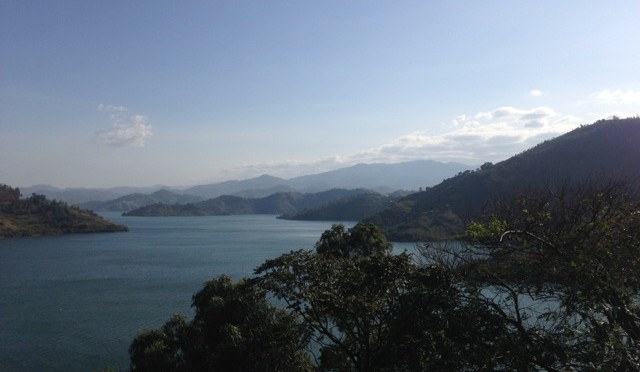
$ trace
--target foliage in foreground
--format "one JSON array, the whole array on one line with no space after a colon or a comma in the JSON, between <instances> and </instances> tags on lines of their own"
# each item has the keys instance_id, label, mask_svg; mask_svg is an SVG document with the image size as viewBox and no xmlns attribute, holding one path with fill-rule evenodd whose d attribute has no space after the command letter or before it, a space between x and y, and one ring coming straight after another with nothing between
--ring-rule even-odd
<instances>
[{"instance_id":1,"label":"foliage in foreground","mask_svg":"<svg viewBox=\"0 0 640 372\"><path fill-rule=\"evenodd\" d=\"M307 330L288 313L269 304L264 295L257 292L256 288L245 281L234 283L229 277L221 276L205 284L204 288L193 296L193 302L196 312L193 320L187 321L182 315L175 315L158 330L144 330L138 334L130 346L131 371L211 371L215 370L234 371L283 371L310 370L311 366L308 357L303 352L308 342Z\"/></svg>"},{"instance_id":2,"label":"foliage in foreground","mask_svg":"<svg viewBox=\"0 0 640 372\"><path fill-rule=\"evenodd\" d=\"M603 186L554 190L543 194L520 196L498 207L486 220L470 224L468 231L473 243L459 246L423 246L419 258L406 253L391 253L391 245L373 224L359 224L349 230L338 224L324 232L313 251L296 250L265 262L257 268L255 277L235 283L225 276L213 280L194 296L195 317L191 322L176 316L159 329L140 332L130 347L132 371L206 370L305 371L532 370L640 370L640 309L637 296L640 290L640 202L621 185L611 184Z\"/></svg>"},{"instance_id":3,"label":"foliage in foreground","mask_svg":"<svg viewBox=\"0 0 640 372\"><path fill-rule=\"evenodd\" d=\"M540 359L545 358L550 366L557 367L562 364L578 369L639 370L640 359L640 201L636 190L630 190L625 183L611 182L604 185L567 186L534 195L520 195L508 203L499 203L485 224L474 223L469 226L470 235L489 253L488 259L469 261L466 265L480 283L490 287L499 295L496 300L497 310L504 312L505 318L521 325L517 330L533 355Z\"/></svg>"}]
</instances>

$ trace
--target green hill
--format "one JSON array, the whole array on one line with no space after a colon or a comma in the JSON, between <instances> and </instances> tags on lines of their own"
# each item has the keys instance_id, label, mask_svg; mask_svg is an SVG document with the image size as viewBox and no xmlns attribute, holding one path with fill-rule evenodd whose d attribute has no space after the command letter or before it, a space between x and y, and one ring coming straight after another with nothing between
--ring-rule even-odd
<instances>
[{"instance_id":1,"label":"green hill","mask_svg":"<svg viewBox=\"0 0 640 372\"><path fill-rule=\"evenodd\" d=\"M86 209L90 209L96 211L122 211L124 212L150 205L158 203L173 204L185 204L199 202L202 198L195 196L181 194L164 189L162 189L149 194L135 193L126 195L113 200L103 201L98 201L83 203L77 206Z\"/></svg>"},{"instance_id":2,"label":"green hill","mask_svg":"<svg viewBox=\"0 0 640 372\"><path fill-rule=\"evenodd\" d=\"M392 241L426 241L450 239L462 234L467 222L490 208L494 200L509 198L516 192L539 190L547 186L557 186L570 183L601 182L614 178L623 179L638 186L640 179L640 118L601 120L591 125L583 126L552 140L546 141L522 153L494 165L488 163L476 171L465 171L425 191L409 195L383 211L367 219L381 227Z\"/></svg>"},{"instance_id":3,"label":"green hill","mask_svg":"<svg viewBox=\"0 0 640 372\"><path fill-rule=\"evenodd\" d=\"M349 190L339 189L334 189L316 193L279 192L262 198L245 198L229 195L225 195L195 203L183 205L158 203L133 210L122 215L126 216L194 216L217 215L264 214L293 214L311 208L315 208L339 199L365 193L364 189Z\"/></svg>"},{"instance_id":4,"label":"green hill","mask_svg":"<svg viewBox=\"0 0 640 372\"><path fill-rule=\"evenodd\" d=\"M293 220L313 220L336 221L355 221L360 220L375 214L383 210L399 199L399 196L393 195L384 195L373 192L369 192L362 194L336 200L322 206L314 208L306 209L300 212L291 214L284 214L278 218Z\"/></svg>"},{"instance_id":5,"label":"green hill","mask_svg":"<svg viewBox=\"0 0 640 372\"><path fill-rule=\"evenodd\" d=\"M74 233L108 232L127 231L127 227L109 222L92 212L75 207L71 207L63 202L47 200L43 195L34 194L27 198L21 198L19 189L10 187L6 185L0 185L0 237L5 238L10 237L44 235L52 235Z\"/></svg>"}]
</instances>

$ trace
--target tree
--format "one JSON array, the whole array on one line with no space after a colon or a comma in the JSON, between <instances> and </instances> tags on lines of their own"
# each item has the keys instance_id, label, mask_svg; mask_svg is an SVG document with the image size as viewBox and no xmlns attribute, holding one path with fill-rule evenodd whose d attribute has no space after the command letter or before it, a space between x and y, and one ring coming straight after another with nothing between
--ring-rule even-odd
<instances>
[{"instance_id":1,"label":"tree","mask_svg":"<svg viewBox=\"0 0 640 372\"><path fill-rule=\"evenodd\" d=\"M323 256L338 258L362 258L372 256L388 255L392 249L392 245L387 240L382 231L373 224L369 223L360 223L347 232L344 225L338 224L333 225L330 230L324 231L315 246L317 253Z\"/></svg>"},{"instance_id":2,"label":"tree","mask_svg":"<svg viewBox=\"0 0 640 372\"><path fill-rule=\"evenodd\" d=\"M192 298L196 313L192 322L176 316L158 330L142 331L130 346L131 370L200 371L220 369L234 371L318 370L331 371L486 370L640 370L640 198L619 183L583 187L567 187L536 194L519 195L508 203L498 203L486 220L471 223L467 231L472 245L445 247L435 244L423 246L418 259L406 252L397 253L375 225L359 223L350 230L339 224L324 232L313 250L296 250L265 262L255 270L256 277L235 283L225 276L212 280ZM315 363L311 363L304 350L314 350ZM282 306L274 308L266 298Z\"/></svg>"},{"instance_id":3,"label":"tree","mask_svg":"<svg viewBox=\"0 0 640 372\"><path fill-rule=\"evenodd\" d=\"M480 170L487 170L493 167L494 165L494 164L490 162L486 162L481 165Z\"/></svg>"},{"instance_id":4,"label":"tree","mask_svg":"<svg viewBox=\"0 0 640 372\"><path fill-rule=\"evenodd\" d=\"M295 251L267 261L256 269L256 284L286 304L287 309L300 317L313 335L313 339L320 350L319 369L331 371L366 371L442 369L455 370L478 367L489 368L498 365L495 351L487 352L482 341L491 338L495 344L505 330L487 306L459 287L455 271L441 265L419 266L408 253L391 254L391 246L379 229L370 224L359 224L348 231L341 225L335 225L324 233L316 245L316 251Z\"/></svg>"},{"instance_id":5,"label":"tree","mask_svg":"<svg viewBox=\"0 0 640 372\"><path fill-rule=\"evenodd\" d=\"M493 214L482 223L471 224L468 230L470 236L488 252L488 258L467 265L476 269L475 279L492 288L495 306L514 327L532 358L544 362L537 365L547 369L570 367L578 369L640 370L640 215L640 200L637 194L624 183L612 181L608 183L573 186L569 185L537 194L519 195L509 203L499 203Z\"/></svg>"},{"instance_id":6,"label":"tree","mask_svg":"<svg viewBox=\"0 0 640 372\"><path fill-rule=\"evenodd\" d=\"M234 283L229 277L221 276L207 283L193 298L193 306L197 309L194 318L190 323L186 321L183 316L174 316L158 330L143 330L134 339L129 350L132 371L207 371L214 370L237 371L301 371L310 370L311 364L304 351L308 343L307 333L296 321L294 317L268 303L264 296L245 281Z\"/></svg>"},{"instance_id":7,"label":"tree","mask_svg":"<svg viewBox=\"0 0 640 372\"><path fill-rule=\"evenodd\" d=\"M159 330L142 330L134 339L129 349L132 371L156 371L160 372L181 371L188 370L185 359L185 351L189 330L186 320L183 315L174 315L171 319L164 324Z\"/></svg>"}]
</instances>

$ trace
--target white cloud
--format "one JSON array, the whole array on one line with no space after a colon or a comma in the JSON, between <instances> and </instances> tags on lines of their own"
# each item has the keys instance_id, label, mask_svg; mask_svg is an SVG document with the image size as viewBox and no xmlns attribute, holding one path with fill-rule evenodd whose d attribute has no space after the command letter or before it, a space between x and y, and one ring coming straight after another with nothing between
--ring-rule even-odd
<instances>
[{"instance_id":1,"label":"white cloud","mask_svg":"<svg viewBox=\"0 0 640 372\"><path fill-rule=\"evenodd\" d=\"M567 132L586 122L575 116L561 116L549 107L538 107L530 109L520 109L512 107L501 107L491 111L485 111L474 114L461 114L451 120L453 130L440 134L432 134L420 131L407 134L380 146L347 156L326 158L316 162L285 161L247 165L230 170L226 176L230 178L247 178L266 173L285 178L327 171L360 163L392 163L423 159L429 159L446 162L453 161L473 165L481 164L487 161L497 162L506 159L539 143Z\"/></svg>"},{"instance_id":2,"label":"white cloud","mask_svg":"<svg viewBox=\"0 0 640 372\"><path fill-rule=\"evenodd\" d=\"M600 103L611 105L612 104L621 104L640 105L640 91L630 89L624 90L619 90L612 91L605 89L600 91L592 93L590 97Z\"/></svg>"},{"instance_id":3,"label":"white cloud","mask_svg":"<svg viewBox=\"0 0 640 372\"><path fill-rule=\"evenodd\" d=\"M534 120L531 121L525 124L525 128L540 128L545 126L546 124L544 121Z\"/></svg>"},{"instance_id":4,"label":"white cloud","mask_svg":"<svg viewBox=\"0 0 640 372\"><path fill-rule=\"evenodd\" d=\"M454 130L433 136L425 132L417 132L409 134L384 145L354 155L350 159L365 162L373 161L388 162L406 161L425 158L443 161L457 161L469 164L477 164L487 161L500 161L527 149L544 140L555 137L573 129L582 123L578 118L570 116L561 116L549 107L539 107L531 109L520 109L512 107L501 107L492 111L482 112L472 115L459 115L452 121Z\"/></svg>"},{"instance_id":5,"label":"white cloud","mask_svg":"<svg viewBox=\"0 0 640 372\"><path fill-rule=\"evenodd\" d=\"M118 112L123 112L127 111L127 108L122 106L105 105L101 103L97 106L97 110L101 112L109 112L113 113Z\"/></svg>"},{"instance_id":6,"label":"white cloud","mask_svg":"<svg viewBox=\"0 0 640 372\"><path fill-rule=\"evenodd\" d=\"M127 108L122 106L116 106L99 104L97 110L101 112L105 112L109 113L111 122L111 128L96 133L100 142L106 145L119 147L126 146L144 146L146 140L153 135L152 127L148 122L147 117L142 115L127 115Z\"/></svg>"},{"instance_id":7,"label":"white cloud","mask_svg":"<svg viewBox=\"0 0 640 372\"><path fill-rule=\"evenodd\" d=\"M531 90L529 94L530 96L535 97L542 96L543 93L540 90L534 89L535 90Z\"/></svg>"},{"instance_id":8,"label":"white cloud","mask_svg":"<svg viewBox=\"0 0 640 372\"><path fill-rule=\"evenodd\" d=\"M550 107L542 106L526 109L504 106L492 110L460 114L451 119L450 130L443 133L432 133L424 131L409 133L379 146L346 156L326 158L316 162L287 161L249 165L231 170L230 174L234 174L237 178L250 177L266 173L286 178L304 174L317 173L361 163L392 163L423 159L459 162L474 166L488 161L495 162L504 160L549 139L555 138L576 128L582 124L589 124L601 119L615 115L619 117L629 117L637 114L620 111L610 110L599 112L586 112L579 115L560 114ZM632 90L625 93L608 92L617 100L630 100L634 95ZM603 93L599 99L608 97ZM596 93L590 97L595 98Z\"/></svg>"}]
</instances>

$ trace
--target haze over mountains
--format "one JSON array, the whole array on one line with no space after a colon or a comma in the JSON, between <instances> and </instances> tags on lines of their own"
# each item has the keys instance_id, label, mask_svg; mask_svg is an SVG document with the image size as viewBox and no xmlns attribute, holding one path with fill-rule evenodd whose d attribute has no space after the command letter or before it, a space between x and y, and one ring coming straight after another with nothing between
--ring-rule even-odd
<instances>
[{"instance_id":1,"label":"haze over mountains","mask_svg":"<svg viewBox=\"0 0 640 372\"><path fill-rule=\"evenodd\" d=\"M159 216L166 215L205 215L265 213L282 214L282 218L343 220L362 219L380 226L392 241L428 241L454 238L462 234L467 223L490 209L492 202L498 199L508 199L516 192L527 192L566 185L607 182L612 179L622 180L640 188L640 118L636 118L604 120L581 127L552 140L547 141L497 164L486 163L474 171L460 164L445 164L429 161L419 161L406 163L361 165L315 175L304 176L286 180L266 175L246 180L196 186L183 190L158 190L149 194L133 193L107 201L95 201L81 205L96 210L125 211L135 209L129 215ZM88 196L107 195L132 190L132 188L63 190L40 186L41 192L53 199L58 195L77 199ZM384 195L369 189L390 190L395 188L414 189L421 190L403 197L399 193ZM22 193L31 191L35 188L24 188ZM331 189L318 192L309 192L324 188ZM432 187L440 178L446 179Z\"/></svg>"},{"instance_id":2,"label":"haze over mountains","mask_svg":"<svg viewBox=\"0 0 640 372\"><path fill-rule=\"evenodd\" d=\"M300 192L304 193L325 191L332 189L354 189L363 188L384 193L400 190L416 190L434 185L455 174L474 167L458 163L444 163L428 160L419 160L410 162L391 164L359 164L354 166L317 174L301 176L287 180L267 175L244 180L235 180L180 189L164 186L153 186L141 188L125 187L98 189L71 188L61 189L46 185L39 185L21 188L22 195L41 194L50 199L55 199L99 211L127 211L154 203L181 204L191 203L224 195L231 195L249 198L259 198L268 196L278 192ZM160 190L166 190L161 193L156 192Z\"/></svg>"},{"instance_id":3,"label":"haze over mountains","mask_svg":"<svg viewBox=\"0 0 640 372\"><path fill-rule=\"evenodd\" d=\"M369 193L366 189L332 189L331 190L314 193L280 192L261 198L247 198L230 195L224 195L199 202L180 205L174 204L157 203L133 210L124 214L126 216L194 216L217 215L264 214L273 214L293 216L299 212L324 206L337 200L347 199Z\"/></svg>"},{"instance_id":4,"label":"haze over mountains","mask_svg":"<svg viewBox=\"0 0 640 372\"><path fill-rule=\"evenodd\" d=\"M359 164L349 167L322 173L302 176L287 180L266 175L243 181L230 181L217 184L196 186L183 191L188 194L209 198L227 194L249 197L263 197L278 192L294 191L309 192L317 192L336 188L349 189L364 188L382 193L392 192L398 190L417 190L437 184L446 178L459 172L474 168L470 166L458 163L444 163L428 160L420 160L409 162L390 164Z\"/></svg>"},{"instance_id":5,"label":"haze over mountains","mask_svg":"<svg viewBox=\"0 0 640 372\"><path fill-rule=\"evenodd\" d=\"M150 194L135 193L126 195L112 200L88 202L79 204L80 207L97 211L128 211L157 203L176 204L183 204L194 203L204 200L196 196L183 194L170 191L165 189L161 189Z\"/></svg>"}]
</instances>

